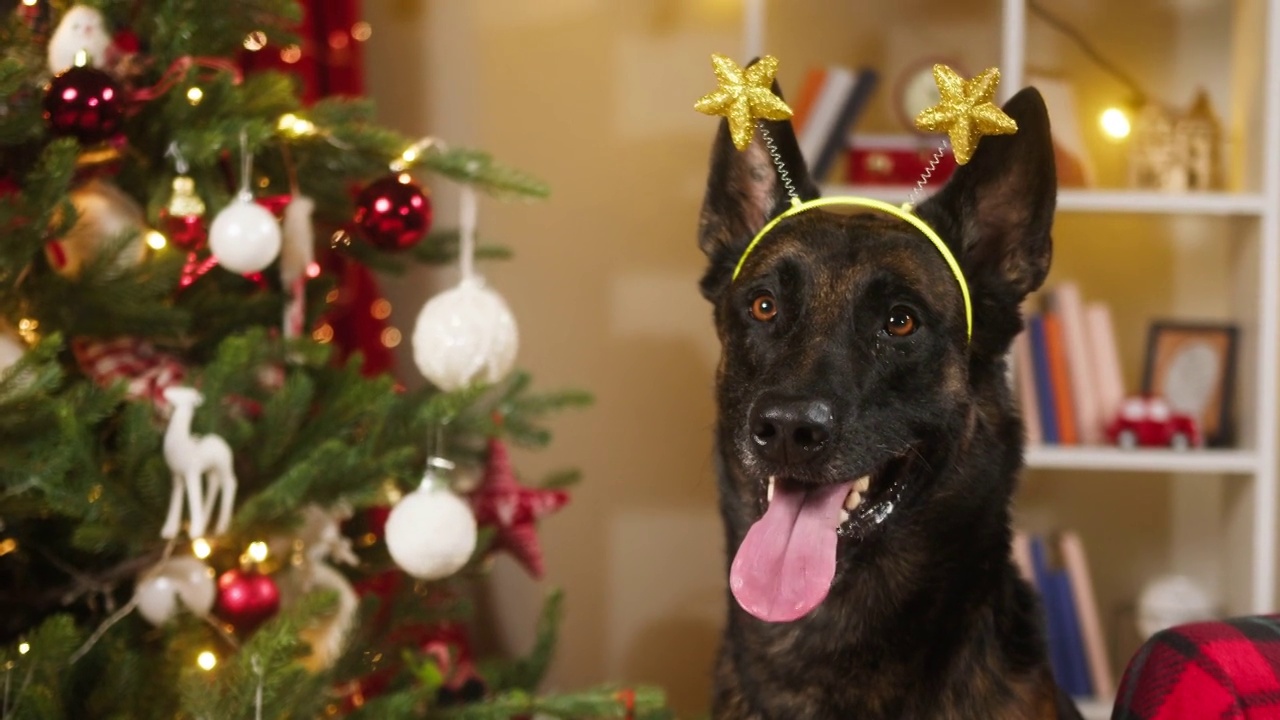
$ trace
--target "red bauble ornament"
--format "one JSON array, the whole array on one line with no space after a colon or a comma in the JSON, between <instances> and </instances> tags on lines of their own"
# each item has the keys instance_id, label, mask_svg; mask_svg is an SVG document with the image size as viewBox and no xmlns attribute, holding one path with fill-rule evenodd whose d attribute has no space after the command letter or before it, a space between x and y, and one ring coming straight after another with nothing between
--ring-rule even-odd
<instances>
[{"instance_id":1,"label":"red bauble ornament","mask_svg":"<svg viewBox=\"0 0 1280 720\"><path fill-rule=\"evenodd\" d=\"M407 174L386 176L369 184L358 196L354 220L361 236L377 248L387 251L403 250L412 246L422 239L430 226L432 215L431 203L422 188L413 182Z\"/></svg>"},{"instance_id":2,"label":"red bauble ornament","mask_svg":"<svg viewBox=\"0 0 1280 720\"><path fill-rule=\"evenodd\" d=\"M277 613L280 602L279 588L271 577L252 570L248 571L234 569L224 572L218 579L218 592L215 613L243 632L251 631Z\"/></svg>"},{"instance_id":3,"label":"red bauble ornament","mask_svg":"<svg viewBox=\"0 0 1280 720\"><path fill-rule=\"evenodd\" d=\"M120 131L124 115L123 106L124 98L120 87L106 72L87 66L70 68L55 76L47 86L43 102L44 118L55 135L76 137L81 143L92 144L108 139Z\"/></svg>"}]
</instances>

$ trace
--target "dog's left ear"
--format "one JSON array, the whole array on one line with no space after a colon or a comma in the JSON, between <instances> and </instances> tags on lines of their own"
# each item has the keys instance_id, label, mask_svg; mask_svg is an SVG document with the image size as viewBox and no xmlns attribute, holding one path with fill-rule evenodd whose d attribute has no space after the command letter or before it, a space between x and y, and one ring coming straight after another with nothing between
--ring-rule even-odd
<instances>
[{"instance_id":1,"label":"dog's left ear","mask_svg":"<svg viewBox=\"0 0 1280 720\"><path fill-rule=\"evenodd\" d=\"M1025 296L1041 286L1048 272L1052 253L1051 231L1056 201L1057 182L1048 113L1040 93L1031 87L1018 92L1003 108L1018 123L1016 134L983 137L970 163L958 168L945 187L918 208L918 214L937 230L957 254L974 296L975 336L984 336L996 346L1009 342L1019 329L1018 305Z\"/></svg>"},{"instance_id":2,"label":"dog's left ear","mask_svg":"<svg viewBox=\"0 0 1280 720\"><path fill-rule=\"evenodd\" d=\"M768 133L786 169L788 179L802 201L819 197L817 188L810 178L790 120L775 121L761 120L750 145L744 150L738 151L731 141L727 120L722 120L711 152L710 167L699 226L699 246L710 262L701 284L703 295L712 300L730 283L733 270L750 240L769 220L786 209L790 201L787 189L766 146L761 127ZM781 98L780 88L775 80L772 91Z\"/></svg>"}]
</instances>

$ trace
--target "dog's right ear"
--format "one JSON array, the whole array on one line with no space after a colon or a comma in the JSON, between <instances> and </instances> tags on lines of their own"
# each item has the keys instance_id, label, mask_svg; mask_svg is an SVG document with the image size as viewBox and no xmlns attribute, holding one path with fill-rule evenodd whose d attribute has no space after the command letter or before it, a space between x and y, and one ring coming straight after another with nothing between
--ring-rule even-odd
<instances>
[{"instance_id":1,"label":"dog's right ear","mask_svg":"<svg viewBox=\"0 0 1280 720\"><path fill-rule=\"evenodd\" d=\"M819 193L809 176L790 120L760 121L750 145L743 151L736 150L731 139L727 120L721 120L711 154L707 188L700 216L699 245L710 263L701 283L702 295L713 300L731 281L734 268L749 242L768 221L787 207L790 199L786 186L766 146L761 127L767 132L781 159L789 180L802 201L817 198ZM772 92L782 97L776 81Z\"/></svg>"}]
</instances>

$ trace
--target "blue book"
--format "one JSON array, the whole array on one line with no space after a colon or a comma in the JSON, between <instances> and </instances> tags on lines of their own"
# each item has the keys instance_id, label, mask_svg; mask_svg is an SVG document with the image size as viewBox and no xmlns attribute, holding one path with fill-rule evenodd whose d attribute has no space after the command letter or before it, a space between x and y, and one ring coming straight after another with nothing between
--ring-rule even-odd
<instances>
[{"instance_id":1,"label":"blue book","mask_svg":"<svg viewBox=\"0 0 1280 720\"><path fill-rule=\"evenodd\" d=\"M1040 595L1051 668L1055 680L1062 689L1069 693L1068 686L1069 661L1064 650L1063 637L1064 633L1060 622L1061 616L1055 607L1056 593L1050 591L1050 570L1044 540L1038 536L1032 536L1030 543L1032 565L1035 576L1035 583Z\"/></svg>"},{"instance_id":2,"label":"blue book","mask_svg":"<svg viewBox=\"0 0 1280 720\"><path fill-rule=\"evenodd\" d=\"M1069 575L1064 565L1060 563L1056 567L1051 566L1049 570L1049 591L1054 597L1053 606L1060 615L1059 622L1062 632L1062 642L1066 666L1067 682L1061 687L1069 694L1076 697L1086 697L1093 696L1094 692L1078 615Z\"/></svg>"},{"instance_id":3,"label":"blue book","mask_svg":"<svg viewBox=\"0 0 1280 720\"><path fill-rule=\"evenodd\" d=\"M1043 319L1041 315L1035 314L1027 317L1027 331L1029 337L1035 374L1035 383L1044 444L1057 444L1061 441L1058 429L1058 413L1050 370Z\"/></svg>"}]
</instances>

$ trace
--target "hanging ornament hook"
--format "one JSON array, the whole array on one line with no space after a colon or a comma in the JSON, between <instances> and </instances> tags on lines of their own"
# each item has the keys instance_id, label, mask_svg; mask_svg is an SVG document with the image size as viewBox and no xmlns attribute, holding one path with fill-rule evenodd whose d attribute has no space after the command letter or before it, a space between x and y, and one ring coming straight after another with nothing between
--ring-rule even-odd
<instances>
[{"instance_id":1,"label":"hanging ornament hook","mask_svg":"<svg viewBox=\"0 0 1280 720\"><path fill-rule=\"evenodd\" d=\"M239 135L239 141L241 156L241 186L239 192L240 195L251 201L252 200L251 185L251 179L253 163L253 157L249 150L247 129L241 128Z\"/></svg>"},{"instance_id":2,"label":"hanging ornament hook","mask_svg":"<svg viewBox=\"0 0 1280 720\"><path fill-rule=\"evenodd\" d=\"M462 184L460 188L459 243L459 258L461 278L465 281L472 279L474 275L475 234L478 212L476 191L470 184Z\"/></svg>"}]
</instances>

